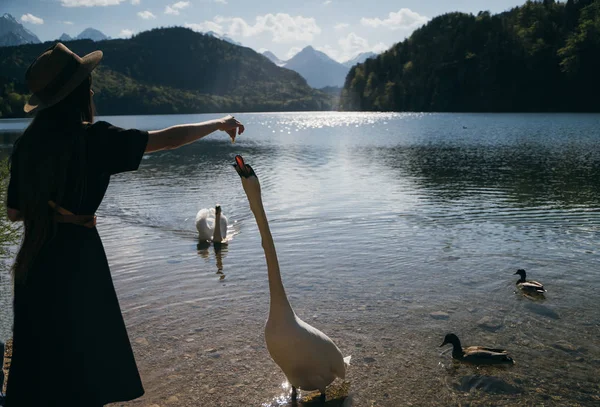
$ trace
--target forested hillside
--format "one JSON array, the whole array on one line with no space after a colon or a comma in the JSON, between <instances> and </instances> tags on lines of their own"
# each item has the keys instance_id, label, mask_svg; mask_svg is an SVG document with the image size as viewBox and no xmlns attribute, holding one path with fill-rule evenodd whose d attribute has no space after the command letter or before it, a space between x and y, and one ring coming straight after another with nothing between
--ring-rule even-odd
<instances>
[{"instance_id":1,"label":"forested hillside","mask_svg":"<svg viewBox=\"0 0 600 407\"><path fill-rule=\"evenodd\" d=\"M437 111L507 112L600 111L600 4L600 0L571 0L559 3L553 0L529 1L522 6L497 15L482 11L478 15L451 13L436 17L405 40L380 55L352 68L347 77L340 102L342 110Z\"/></svg>"},{"instance_id":2,"label":"forested hillside","mask_svg":"<svg viewBox=\"0 0 600 407\"><path fill-rule=\"evenodd\" d=\"M333 109L334 97L310 88L298 73L276 66L265 57L248 48L239 46L182 27L156 29L142 33L130 39L109 40L97 42L82 39L65 44L80 56L100 48L104 53L104 59L94 75L95 101L100 114L152 114L251 111L327 110ZM24 74L30 63L53 43L43 43L0 48L0 117L23 117L22 106L29 96L24 81Z\"/></svg>"}]
</instances>

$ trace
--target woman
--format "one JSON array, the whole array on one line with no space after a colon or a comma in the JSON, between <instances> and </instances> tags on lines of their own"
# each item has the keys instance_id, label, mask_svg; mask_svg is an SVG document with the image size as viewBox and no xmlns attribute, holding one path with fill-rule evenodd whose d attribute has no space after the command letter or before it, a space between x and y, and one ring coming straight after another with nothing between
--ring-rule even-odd
<instances>
[{"instance_id":1,"label":"woman","mask_svg":"<svg viewBox=\"0 0 600 407\"><path fill-rule=\"evenodd\" d=\"M176 126L156 131L125 130L103 122L93 123L93 112L91 72L101 60L103 54L99 50L80 58L59 42L39 56L27 70L26 81L33 95L23 110L36 113L32 122L15 144L11 160L11 176L7 196L7 211L11 221L24 221L24 238L14 265L14 314L13 357L8 379L6 407L53 406L97 407L111 402L135 399L144 393L113 285L105 253L95 225L95 212L103 199L111 175L137 169L144 154L183 146L218 130L226 131L232 138L244 131L244 126L232 117L195 124Z\"/></svg>"}]
</instances>

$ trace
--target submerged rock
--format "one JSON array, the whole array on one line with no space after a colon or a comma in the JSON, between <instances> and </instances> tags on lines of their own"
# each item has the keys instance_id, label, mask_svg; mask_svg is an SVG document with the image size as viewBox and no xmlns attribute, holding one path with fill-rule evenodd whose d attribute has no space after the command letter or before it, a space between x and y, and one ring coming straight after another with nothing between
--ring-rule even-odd
<instances>
[{"instance_id":1,"label":"submerged rock","mask_svg":"<svg viewBox=\"0 0 600 407\"><path fill-rule=\"evenodd\" d=\"M431 313L430 312L430 317L434 318L432 319L442 320L446 320L450 318L450 316L448 313L441 311L436 311Z\"/></svg>"},{"instance_id":2,"label":"submerged rock","mask_svg":"<svg viewBox=\"0 0 600 407\"><path fill-rule=\"evenodd\" d=\"M489 331L495 332L503 327L503 322L498 319L487 316L481 319L477 322L478 326Z\"/></svg>"}]
</instances>

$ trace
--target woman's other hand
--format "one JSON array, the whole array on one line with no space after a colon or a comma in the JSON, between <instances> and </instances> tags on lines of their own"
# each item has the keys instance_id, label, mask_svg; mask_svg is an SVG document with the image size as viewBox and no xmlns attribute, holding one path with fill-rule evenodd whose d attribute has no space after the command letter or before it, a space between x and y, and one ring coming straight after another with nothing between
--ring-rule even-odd
<instances>
[{"instance_id":1,"label":"woman's other hand","mask_svg":"<svg viewBox=\"0 0 600 407\"><path fill-rule=\"evenodd\" d=\"M231 138L233 143L235 141L236 135L240 135L244 132L245 128L243 124L237 120L231 115L230 115L218 120L218 129L227 133Z\"/></svg>"}]
</instances>

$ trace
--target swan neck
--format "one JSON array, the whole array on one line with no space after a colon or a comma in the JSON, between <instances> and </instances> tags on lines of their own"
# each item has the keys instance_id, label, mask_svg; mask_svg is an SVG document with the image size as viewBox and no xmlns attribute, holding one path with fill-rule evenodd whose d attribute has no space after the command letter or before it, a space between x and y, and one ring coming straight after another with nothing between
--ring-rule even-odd
<instances>
[{"instance_id":1,"label":"swan neck","mask_svg":"<svg viewBox=\"0 0 600 407\"><path fill-rule=\"evenodd\" d=\"M222 239L221 230L221 215L220 211L219 211L215 213L214 229L213 236L213 242L220 242L224 239Z\"/></svg>"},{"instance_id":2,"label":"swan neck","mask_svg":"<svg viewBox=\"0 0 600 407\"><path fill-rule=\"evenodd\" d=\"M265 255L267 266L271 302L270 307L270 314L277 313L286 313L293 312L286 295L282 281L276 251L268 222L260 196L254 199L249 199L251 209L255 217L261 238L263 248Z\"/></svg>"}]
</instances>

